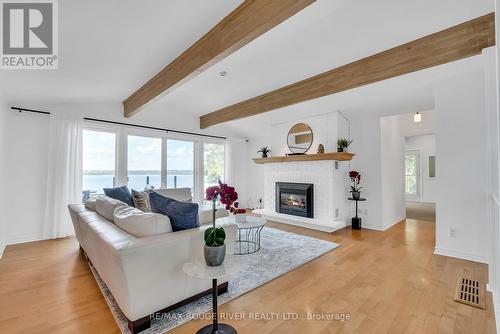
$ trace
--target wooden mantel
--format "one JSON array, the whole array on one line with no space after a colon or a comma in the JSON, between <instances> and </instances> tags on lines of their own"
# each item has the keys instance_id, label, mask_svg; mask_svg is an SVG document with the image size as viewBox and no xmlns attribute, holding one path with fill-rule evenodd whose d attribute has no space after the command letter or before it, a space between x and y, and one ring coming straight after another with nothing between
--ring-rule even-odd
<instances>
[{"instance_id":1,"label":"wooden mantel","mask_svg":"<svg viewBox=\"0 0 500 334\"><path fill-rule=\"evenodd\" d=\"M288 162L311 161L331 160L344 161L348 161L352 160L352 159L355 154L346 152L334 152L332 153L314 154L296 155L284 156L280 156L264 158L253 158L254 162L258 164L273 163Z\"/></svg>"}]
</instances>

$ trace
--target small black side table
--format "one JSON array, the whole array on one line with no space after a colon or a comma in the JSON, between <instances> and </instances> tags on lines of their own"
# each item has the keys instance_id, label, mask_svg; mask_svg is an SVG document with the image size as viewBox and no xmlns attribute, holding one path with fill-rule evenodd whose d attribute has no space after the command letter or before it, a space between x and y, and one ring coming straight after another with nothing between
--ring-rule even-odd
<instances>
[{"instance_id":1,"label":"small black side table","mask_svg":"<svg viewBox=\"0 0 500 334\"><path fill-rule=\"evenodd\" d=\"M347 199L351 201L355 201L355 213L356 213L355 217L352 217L352 229L361 230L361 224L362 218L359 218L358 215L358 202L361 201L366 201L366 198L363 198L355 199L351 197Z\"/></svg>"},{"instance_id":2,"label":"small black side table","mask_svg":"<svg viewBox=\"0 0 500 334\"><path fill-rule=\"evenodd\" d=\"M214 267L209 267L203 262L198 261L185 263L183 266L183 270L188 276L203 279L212 279L212 324L206 326L197 331L196 334L237 334L237 331L232 326L223 323L219 323L218 310L218 303L217 299L218 295L218 284L216 280L229 277L242 270L246 267L241 261L237 260L232 256L227 257L222 265Z\"/></svg>"}]
</instances>

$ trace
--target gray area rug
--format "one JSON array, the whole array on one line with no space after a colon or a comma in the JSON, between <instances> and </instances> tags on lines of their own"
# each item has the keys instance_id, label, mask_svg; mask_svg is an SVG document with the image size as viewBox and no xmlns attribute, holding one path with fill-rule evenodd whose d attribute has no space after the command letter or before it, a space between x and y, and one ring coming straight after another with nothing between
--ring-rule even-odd
<instances>
[{"instance_id":1,"label":"gray area rug","mask_svg":"<svg viewBox=\"0 0 500 334\"><path fill-rule=\"evenodd\" d=\"M219 306L256 288L340 246L339 244L287 232L276 229L266 227L262 230L261 241L261 250L254 254L238 256L246 265L246 269L231 277L229 281L228 292L218 297ZM160 320L153 320L151 328L140 333L149 334L164 333L192 319L193 314L201 315L211 310L211 296L205 296L189 304L172 311ZM93 274L109 306L122 333L130 333L127 325L127 321L104 282L99 276L95 269L90 265Z\"/></svg>"}]
</instances>

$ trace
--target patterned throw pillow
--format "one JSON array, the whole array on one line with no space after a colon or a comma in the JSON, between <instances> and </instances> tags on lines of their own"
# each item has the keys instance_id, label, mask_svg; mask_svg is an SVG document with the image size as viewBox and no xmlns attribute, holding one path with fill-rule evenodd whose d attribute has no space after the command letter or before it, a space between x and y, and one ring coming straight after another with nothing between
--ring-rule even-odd
<instances>
[{"instance_id":1,"label":"patterned throw pillow","mask_svg":"<svg viewBox=\"0 0 500 334\"><path fill-rule=\"evenodd\" d=\"M144 212L151 212L151 208L149 198L149 193L145 191L140 191L132 190L132 195L135 208L136 208Z\"/></svg>"}]
</instances>

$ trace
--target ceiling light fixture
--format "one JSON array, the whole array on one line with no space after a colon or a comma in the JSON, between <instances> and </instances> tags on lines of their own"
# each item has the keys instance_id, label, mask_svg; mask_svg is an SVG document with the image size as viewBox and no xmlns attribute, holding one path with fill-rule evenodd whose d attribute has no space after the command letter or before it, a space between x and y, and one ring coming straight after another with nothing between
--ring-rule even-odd
<instances>
[{"instance_id":1,"label":"ceiling light fixture","mask_svg":"<svg viewBox=\"0 0 500 334\"><path fill-rule=\"evenodd\" d=\"M418 112L417 111L414 115L413 119L415 123L421 122L422 120L422 115Z\"/></svg>"}]
</instances>

